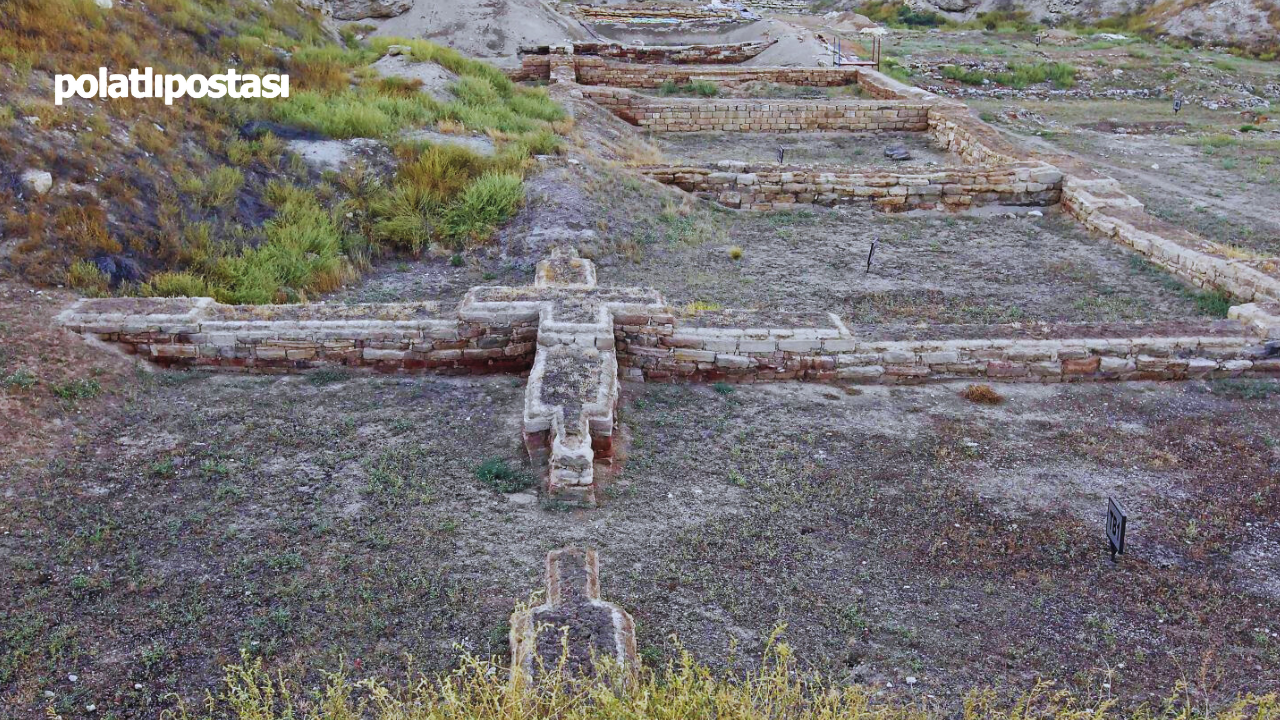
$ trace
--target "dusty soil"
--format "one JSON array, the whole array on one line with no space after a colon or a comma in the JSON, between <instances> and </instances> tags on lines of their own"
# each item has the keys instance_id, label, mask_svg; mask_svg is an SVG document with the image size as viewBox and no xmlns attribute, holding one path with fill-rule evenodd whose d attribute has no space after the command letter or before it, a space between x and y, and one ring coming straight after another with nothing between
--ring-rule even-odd
<instances>
[{"instance_id":1,"label":"dusty soil","mask_svg":"<svg viewBox=\"0 0 1280 720\"><path fill-rule=\"evenodd\" d=\"M906 132L868 133L737 133L707 132L703 133L670 133L650 134L648 139L659 147L670 163L712 164L726 159L754 163L777 163L779 147L785 149L785 162L830 167L901 167L904 163L891 160L883 153L889 145L904 145L912 155L911 165L925 164L954 165L962 164L956 156L934 148L925 134Z\"/></svg>"},{"instance_id":2,"label":"dusty soil","mask_svg":"<svg viewBox=\"0 0 1280 720\"><path fill-rule=\"evenodd\" d=\"M1014 105L981 103L998 126L1020 136L1020 141L1076 154L1107 174L1121 180L1125 188L1145 203L1150 213L1190 229L1207 238L1236 246L1244 252L1270 256L1280 254L1280 219L1271 208L1280 207L1280 136L1275 132L1240 132L1251 118L1236 112L1187 109L1175 116L1171 106L1153 101L1101 102L1068 104L1024 101ZM1276 123L1263 123L1265 129Z\"/></svg>"},{"instance_id":3,"label":"dusty soil","mask_svg":"<svg viewBox=\"0 0 1280 720\"><path fill-rule=\"evenodd\" d=\"M601 284L656 286L673 306L757 309L764 319L787 311L836 313L850 324L993 323L1036 320L1078 322L1189 318L1203 315L1192 293L1170 277L1104 239L1092 237L1072 222L1052 212L1043 218L997 214L888 216L873 210L854 207L763 214L722 211L714 214L724 233L714 240L695 235L685 239L644 245L638 262L619 261L599 270ZM870 273L865 268L872 239L877 242ZM743 250L740 260L730 256L732 246Z\"/></svg>"},{"instance_id":4,"label":"dusty soil","mask_svg":"<svg viewBox=\"0 0 1280 720\"><path fill-rule=\"evenodd\" d=\"M464 650L503 655L511 606L540 586L544 552L573 542L602 550L604 595L635 614L644 658L655 663L675 652L672 633L702 661L750 667L770 630L782 623L805 662L849 681L888 683L952 703L972 684L1024 691L1040 676L1089 692L1106 680L1124 704L1141 702L1210 667L1210 697L1273 687L1280 679L1277 577L1279 439L1273 422L1280 386L1261 383L1000 387L1005 404L979 407L959 398L960 386L860 390L794 385L745 387L722 393L705 386L627 386L622 411L630 442L600 510L565 512L524 493L501 495L475 478L476 466L494 456L517 464L522 379L352 376L270 377L160 373L118 389L128 401L49 440L60 459L37 473L7 477L0 503L0 570L11 580L0 593L5 619L0 688L7 707L38 711L48 691L56 708L72 717L88 703L121 718L153 717L171 691L192 700L219 681L221 665L249 652L287 673L343 667L355 675L403 672L405 652L427 669L449 667ZM1101 539L1106 495L1120 496L1131 514L1130 550L1117 566L1107 561Z\"/></svg>"}]
</instances>

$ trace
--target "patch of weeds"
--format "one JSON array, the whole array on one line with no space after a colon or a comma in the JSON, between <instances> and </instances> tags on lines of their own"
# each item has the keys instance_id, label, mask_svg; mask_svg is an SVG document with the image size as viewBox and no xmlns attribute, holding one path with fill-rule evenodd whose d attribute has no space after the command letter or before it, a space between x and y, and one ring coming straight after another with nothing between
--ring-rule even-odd
<instances>
[{"instance_id":1,"label":"patch of weeds","mask_svg":"<svg viewBox=\"0 0 1280 720\"><path fill-rule=\"evenodd\" d=\"M970 384L965 390L961 392L961 397L972 402L981 404L996 405L1003 402L1005 398L989 385L983 384Z\"/></svg>"},{"instance_id":2,"label":"patch of weeds","mask_svg":"<svg viewBox=\"0 0 1280 720\"><path fill-rule=\"evenodd\" d=\"M679 84L670 80L665 80L658 86L658 93L663 96L682 95L692 95L702 97L714 97L718 95L719 89L715 83L704 80L694 80L685 84Z\"/></svg>"},{"instance_id":3,"label":"patch of weeds","mask_svg":"<svg viewBox=\"0 0 1280 720\"><path fill-rule=\"evenodd\" d=\"M1232 399L1249 400L1264 400L1274 396L1280 395L1280 382L1258 379L1224 379L1208 383L1209 391L1215 395Z\"/></svg>"},{"instance_id":4,"label":"patch of weeds","mask_svg":"<svg viewBox=\"0 0 1280 720\"><path fill-rule=\"evenodd\" d=\"M731 384L724 382L716 382L712 387L715 392L720 395L726 396L735 391Z\"/></svg>"},{"instance_id":5,"label":"patch of weeds","mask_svg":"<svg viewBox=\"0 0 1280 720\"><path fill-rule=\"evenodd\" d=\"M7 388L19 390L29 390L39 383L37 377L27 369L23 368L19 368L11 373L0 378L0 384Z\"/></svg>"},{"instance_id":6,"label":"patch of weeds","mask_svg":"<svg viewBox=\"0 0 1280 720\"><path fill-rule=\"evenodd\" d=\"M504 458L490 458L479 465L475 472L476 478L486 485L502 493L509 494L523 491L533 486L535 482L533 474L521 468L512 468Z\"/></svg>"},{"instance_id":7,"label":"patch of weeds","mask_svg":"<svg viewBox=\"0 0 1280 720\"><path fill-rule=\"evenodd\" d=\"M71 402L95 398L101 394L102 388L99 382L95 379L76 379L67 382L52 385L51 390L56 396L66 401Z\"/></svg>"},{"instance_id":8,"label":"patch of weeds","mask_svg":"<svg viewBox=\"0 0 1280 720\"><path fill-rule=\"evenodd\" d=\"M740 260L743 256L744 250L738 246L734 246L728 249L728 256L733 260Z\"/></svg>"},{"instance_id":9,"label":"patch of weeds","mask_svg":"<svg viewBox=\"0 0 1280 720\"><path fill-rule=\"evenodd\" d=\"M1209 316L1225 318L1235 301L1229 293L1219 290L1197 290L1186 285L1175 276L1141 256L1131 255L1129 259L1130 270L1151 277L1166 289L1177 293L1193 302L1199 312Z\"/></svg>"},{"instance_id":10,"label":"patch of weeds","mask_svg":"<svg viewBox=\"0 0 1280 720\"><path fill-rule=\"evenodd\" d=\"M302 557L299 553L293 552L288 552L270 555L266 559L266 566L270 569L279 572L286 572L302 568L304 563Z\"/></svg>"},{"instance_id":11,"label":"patch of weeds","mask_svg":"<svg viewBox=\"0 0 1280 720\"><path fill-rule=\"evenodd\" d=\"M306 378L311 385L318 386L323 386L349 380L353 375L352 371L345 367L322 367L307 374Z\"/></svg>"}]
</instances>

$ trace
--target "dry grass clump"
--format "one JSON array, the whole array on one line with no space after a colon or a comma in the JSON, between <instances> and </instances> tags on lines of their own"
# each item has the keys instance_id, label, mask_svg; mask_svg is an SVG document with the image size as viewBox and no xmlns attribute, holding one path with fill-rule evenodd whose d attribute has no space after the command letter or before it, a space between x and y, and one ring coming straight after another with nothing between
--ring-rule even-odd
<instances>
[{"instance_id":1,"label":"dry grass clump","mask_svg":"<svg viewBox=\"0 0 1280 720\"><path fill-rule=\"evenodd\" d=\"M1158 709L1145 705L1126 712L1117 711L1114 700L1085 699L1066 692L1053 692L1048 683L1039 684L1016 701L1002 701L995 691L971 691L958 714L921 702L884 697L873 688L843 685L814 673L801 672L788 645L770 642L761 669L736 676L718 674L685 653L659 670L644 669L630 678L608 667L597 682L576 682L554 672L535 688L522 676L512 681L506 666L468 656L455 671L446 674L418 675L403 685L373 678L355 682L341 673L326 674L324 688L308 692L301 685L265 671L260 658L226 668L225 688L215 696L210 695L203 710L180 707L163 715L168 720L284 720L288 718L396 720L682 720L694 718L729 720L937 720L945 717L966 720L1158 720L1272 720L1280 709L1276 694L1244 697L1218 710L1206 711L1181 688Z\"/></svg>"},{"instance_id":2,"label":"dry grass clump","mask_svg":"<svg viewBox=\"0 0 1280 720\"><path fill-rule=\"evenodd\" d=\"M981 404L997 405L1003 402L1005 398L989 385L985 384L970 384L960 395L969 401Z\"/></svg>"}]
</instances>

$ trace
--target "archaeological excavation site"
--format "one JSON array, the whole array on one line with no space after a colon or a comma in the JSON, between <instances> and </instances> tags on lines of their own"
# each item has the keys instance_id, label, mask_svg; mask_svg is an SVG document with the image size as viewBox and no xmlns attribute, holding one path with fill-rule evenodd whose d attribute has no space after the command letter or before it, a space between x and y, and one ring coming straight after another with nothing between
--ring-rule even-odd
<instances>
[{"instance_id":1,"label":"archaeological excavation site","mask_svg":"<svg viewBox=\"0 0 1280 720\"><path fill-rule=\"evenodd\" d=\"M628 0L8 0L0 9L0 598L0 717L209 719L643 718L1272 720L1280 715L1280 228L1279 11L1268 0L1076 5L978 0Z\"/></svg>"}]
</instances>

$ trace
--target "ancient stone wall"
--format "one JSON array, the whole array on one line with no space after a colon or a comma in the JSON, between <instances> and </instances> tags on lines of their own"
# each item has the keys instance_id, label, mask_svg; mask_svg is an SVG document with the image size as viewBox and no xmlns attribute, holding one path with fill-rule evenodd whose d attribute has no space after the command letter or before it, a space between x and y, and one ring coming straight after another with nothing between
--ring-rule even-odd
<instances>
[{"instance_id":1,"label":"ancient stone wall","mask_svg":"<svg viewBox=\"0 0 1280 720\"><path fill-rule=\"evenodd\" d=\"M678 166L645 166L636 168L638 172L665 184L674 185L729 207L762 210L782 209L799 203L830 206L868 201L885 210L949 208L956 209L988 204L1045 206L1057 203L1061 194L1062 174L1054 167L1038 163L1022 163L985 167L939 168L909 167L886 169L871 168L852 170L769 164L754 165L738 162L723 162L714 167Z\"/></svg>"},{"instance_id":2,"label":"ancient stone wall","mask_svg":"<svg viewBox=\"0 0 1280 720\"><path fill-rule=\"evenodd\" d=\"M440 313L436 303L340 306L336 305L234 306L220 305L209 298L109 298L79 302L59 317L64 326L161 366L209 366L265 372L302 370L332 363L388 371L429 369L449 373L491 373L528 369L534 358L537 318L508 323L467 323Z\"/></svg>"},{"instance_id":3,"label":"ancient stone wall","mask_svg":"<svg viewBox=\"0 0 1280 720\"><path fill-rule=\"evenodd\" d=\"M578 83L582 84L639 89L654 89L666 82L685 84L695 81L709 81L721 86L737 85L749 82L766 82L797 86L824 87L842 86L856 83L857 67L822 67L806 68L745 66L741 67L657 65L644 65L618 62L594 57L576 57Z\"/></svg>"},{"instance_id":4,"label":"ancient stone wall","mask_svg":"<svg viewBox=\"0 0 1280 720\"><path fill-rule=\"evenodd\" d=\"M1096 380L1178 380L1190 378L1280 374L1280 356L1270 356L1250 329L1233 322L1168 328L1138 324L1105 327L1063 326L1047 330L1052 337L1018 337L1016 327L983 327L981 336L944 339L950 329L961 335L976 328L935 328L933 339L876 340L854 337L835 319L828 327L746 329L739 327L620 327L619 345L624 377L636 380L664 381L683 380L753 383L785 380L901 384L966 379L1012 382L1063 382Z\"/></svg>"},{"instance_id":5,"label":"ancient stone wall","mask_svg":"<svg viewBox=\"0 0 1280 720\"><path fill-rule=\"evenodd\" d=\"M583 94L621 118L644 129L659 132L717 131L744 132L793 132L823 130L852 131L923 131L928 129L929 105L884 101L854 101L752 100L747 99L715 100L672 98L652 98L624 89L595 86L581 86Z\"/></svg>"},{"instance_id":6,"label":"ancient stone wall","mask_svg":"<svg viewBox=\"0 0 1280 720\"><path fill-rule=\"evenodd\" d=\"M574 65L577 83L636 89L654 89L666 82L686 84L696 80L712 82L721 86L732 86L750 82L767 82L788 85L814 87L832 87L857 83L857 66L801 68L795 67L648 64L615 61L600 57L570 55ZM512 79L520 81L549 80L551 61L558 53L523 56L521 68L507 71Z\"/></svg>"},{"instance_id":7,"label":"ancient stone wall","mask_svg":"<svg viewBox=\"0 0 1280 720\"><path fill-rule=\"evenodd\" d=\"M729 44L673 45L625 45L617 43L574 43L570 46L575 56L595 56L633 63L660 64L702 64L706 65L735 64L750 60L778 41L770 40ZM564 46L543 45L519 48L521 57L547 55Z\"/></svg>"},{"instance_id":8,"label":"ancient stone wall","mask_svg":"<svg viewBox=\"0 0 1280 720\"><path fill-rule=\"evenodd\" d=\"M1131 248L1152 261L1197 286L1221 289L1245 301L1280 302L1280 257L1241 258L1217 243L1213 243L1147 214L1138 200L1124 193L1115 180L1108 178L1088 178L1069 174L1063 186L1063 204L1067 211L1087 227Z\"/></svg>"},{"instance_id":9,"label":"ancient stone wall","mask_svg":"<svg viewBox=\"0 0 1280 720\"><path fill-rule=\"evenodd\" d=\"M715 24L735 23L747 20L738 9L672 5L667 6L644 4L640 5L572 5L572 12L585 22L594 23L628 24L633 23L655 24L664 22L674 25L682 23Z\"/></svg>"}]
</instances>

